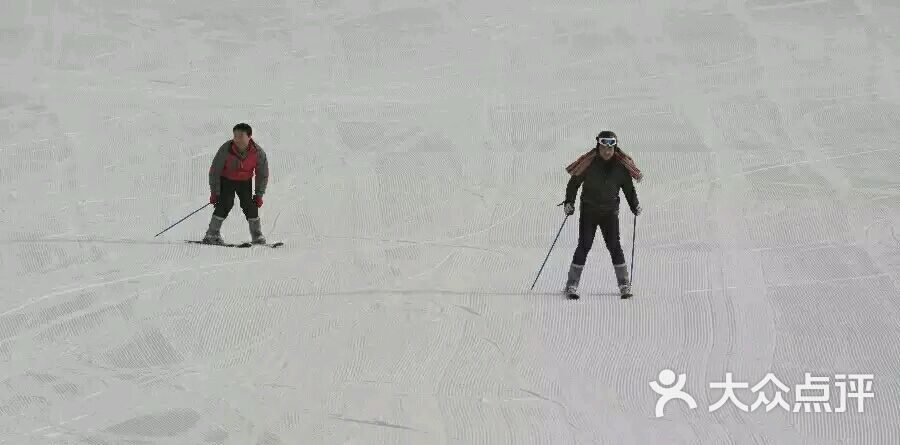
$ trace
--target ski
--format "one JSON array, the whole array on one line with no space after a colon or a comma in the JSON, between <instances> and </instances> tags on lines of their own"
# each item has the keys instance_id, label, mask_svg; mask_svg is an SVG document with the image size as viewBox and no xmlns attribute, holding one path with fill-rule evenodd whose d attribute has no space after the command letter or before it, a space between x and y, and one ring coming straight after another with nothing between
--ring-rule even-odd
<instances>
[{"instance_id":1,"label":"ski","mask_svg":"<svg viewBox=\"0 0 900 445\"><path fill-rule=\"evenodd\" d=\"M577 300L581 299L580 294L576 292L568 292L564 290L561 293L568 299L573 300ZM620 293L620 299L628 299L633 297L633 293L630 292ZM610 293L604 293L600 295L612 296L616 294Z\"/></svg>"},{"instance_id":2,"label":"ski","mask_svg":"<svg viewBox=\"0 0 900 445\"><path fill-rule=\"evenodd\" d=\"M225 247L240 248L247 248L255 246L261 246L273 248L277 248L282 246L285 244L283 242L279 242L260 244L254 244L250 242L236 243L225 243L221 244L213 243L207 243L200 240L186 240L187 243L206 245L213 246Z\"/></svg>"},{"instance_id":3,"label":"ski","mask_svg":"<svg viewBox=\"0 0 900 445\"><path fill-rule=\"evenodd\" d=\"M252 244L248 242L240 243L221 243L223 244L203 242L202 240L186 240L187 243L198 244L203 245L223 247L242 248L247 248L252 246Z\"/></svg>"}]
</instances>

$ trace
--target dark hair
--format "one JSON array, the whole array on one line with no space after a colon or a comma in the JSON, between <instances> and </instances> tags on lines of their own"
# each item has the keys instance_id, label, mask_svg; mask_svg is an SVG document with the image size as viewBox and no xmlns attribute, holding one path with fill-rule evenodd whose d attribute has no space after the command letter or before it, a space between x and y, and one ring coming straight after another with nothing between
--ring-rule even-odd
<instances>
[{"instance_id":1,"label":"dark hair","mask_svg":"<svg viewBox=\"0 0 900 445\"><path fill-rule=\"evenodd\" d=\"M605 130L600 132L596 138L599 143L599 139L604 138L617 138L616 134L612 131L608 130Z\"/></svg>"},{"instance_id":2,"label":"dark hair","mask_svg":"<svg viewBox=\"0 0 900 445\"><path fill-rule=\"evenodd\" d=\"M241 131L248 135L248 136L252 136L252 130L251 126L245 123L239 123L233 127L233 131Z\"/></svg>"}]
</instances>

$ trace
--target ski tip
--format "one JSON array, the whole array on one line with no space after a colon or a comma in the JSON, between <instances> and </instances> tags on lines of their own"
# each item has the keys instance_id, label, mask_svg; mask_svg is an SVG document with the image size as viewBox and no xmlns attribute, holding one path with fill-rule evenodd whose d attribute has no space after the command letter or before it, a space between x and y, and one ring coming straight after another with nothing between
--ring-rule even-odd
<instances>
[{"instance_id":1,"label":"ski tip","mask_svg":"<svg viewBox=\"0 0 900 445\"><path fill-rule=\"evenodd\" d=\"M275 248L283 246L285 244L282 242L274 242L276 243L271 243L251 244L253 245L263 247Z\"/></svg>"}]
</instances>

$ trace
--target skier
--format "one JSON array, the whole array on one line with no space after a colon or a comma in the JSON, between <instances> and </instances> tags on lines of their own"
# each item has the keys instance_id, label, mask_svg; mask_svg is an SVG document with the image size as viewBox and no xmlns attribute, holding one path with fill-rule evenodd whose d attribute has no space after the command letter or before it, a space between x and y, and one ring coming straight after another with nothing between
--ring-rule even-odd
<instances>
[{"instance_id":1,"label":"skier","mask_svg":"<svg viewBox=\"0 0 900 445\"><path fill-rule=\"evenodd\" d=\"M245 123L239 123L233 129L233 139L225 142L218 150L214 157L209 172L210 202L216 206L203 242L213 244L224 244L219 230L233 207L235 193L239 198L240 206L248 222L253 244L265 244L266 240L262 233L258 210L263 204L263 198L268 181L269 171L266 153L252 138L252 127ZM255 174L255 191L252 183Z\"/></svg>"},{"instance_id":2,"label":"skier","mask_svg":"<svg viewBox=\"0 0 900 445\"><path fill-rule=\"evenodd\" d=\"M601 131L596 138L597 145L566 168L571 175L565 190L564 211L566 215L572 215L576 209L574 205L578 187L584 185L581 195L578 242L567 277L565 292L572 298L578 298L577 290L586 259L594 241L596 230L599 227L610 255L622 298L630 298L631 292L628 271L619 237L619 190L623 191L630 209L636 217L641 211L633 180L640 182L642 175L631 158L618 147L616 134L611 131Z\"/></svg>"}]
</instances>

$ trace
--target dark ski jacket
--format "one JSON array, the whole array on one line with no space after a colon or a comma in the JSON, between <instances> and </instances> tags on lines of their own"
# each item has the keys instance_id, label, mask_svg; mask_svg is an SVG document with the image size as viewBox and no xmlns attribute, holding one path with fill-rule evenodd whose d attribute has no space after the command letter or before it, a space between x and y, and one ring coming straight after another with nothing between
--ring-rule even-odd
<instances>
[{"instance_id":1,"label":"dark ski jacket","mask_svg":"<svg viewBox=\"0 0 900 445\"><path fill-rule=\"evenodd\" d=\"M564 202L574 203L578 189L583 185L581 196L581 213L599 214L618 213L620 202L619 190L623 191L630 209L634 212L639 205L638 199L632 178L624 164L614 157L606 162L598 155L581 175L572 175L567 184Z\"/></svg>"}]
</instances>

